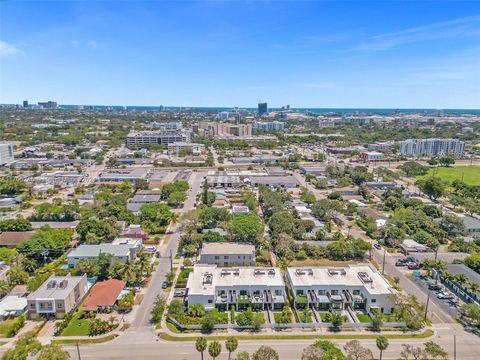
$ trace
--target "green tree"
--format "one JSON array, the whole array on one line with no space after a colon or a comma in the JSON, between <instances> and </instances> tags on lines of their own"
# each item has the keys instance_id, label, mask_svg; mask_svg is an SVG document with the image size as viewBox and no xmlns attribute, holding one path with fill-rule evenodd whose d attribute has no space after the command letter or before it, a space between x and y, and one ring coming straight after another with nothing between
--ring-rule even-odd
<instances>
[{"instance_id":1,"label":"green tree","mask_svg":"<svg viewBox=\"0 0 480 360\"><path fill-rule=\"evenodd\" d=\"M226 342L225 346L229 353L228 358L228 360L230 360L231 356L231 353L235 351L237 349L238 345L238 341L235 337L231 336L229 336L226 341Z\"/></svg>"},{"instance_id":2,"label":"green tree","mask_svg":"<svg viewBox=\"0 0 480 360\"><path fill-rule=\"evenodd\" d=\"M201 353L201 359L203 360L204 356L204 352L207 348L207 339L204 337L198 337L196 340L195 347L196 345L196 350Z\"/></svg>"},{"instance_id":3,"label":"green tree","mask_svg":"<svg viewBox=\"0 0 480 360\"><path fill-rule=\"evenodd\" d=\"M28 357L36 354L42 347L41 343L37 340L35 331L31 331L22 335L15 343L15 347L4 352L1 359L4 360L27 360Z\"/></svg>"},{"instance_id":4,"label":"green tree","mask_svg":"<svg viewBox=\"0 0 480 360\"><path fill-rule=\"evenodd\" d=\"M211 311L210 311L202 318L201 325L202 332L207 333L208 333L212 332L214 328L217 323L217 320L215 314Z\"/></svg>"},{"instance_id":5,"label":"green tree","mask_svg":"<svg viewBox=\"0 0 480 360\"><path fill-rule=\"evenodd\" d=\"M444 195L446 191L447 187L447 183L439 178L430 176L423 179L421 179L417 182L420 190L432 199L436 200Z\"/></svg>"},{"instance_id":6,"label":"green tree","mask_svg":"<svg viewBox=\"0 0 480 360\"><path fill-rule=\"evenodd\" d=\"M377 347L380 351L380 360L382 360L383 352L383 351L387 349L389 345L388 339L385 336L381 335L376 338L376 345Z\"/></svg>"},{"instance_id":7,"label":"green tree","mask_svg":"<svg viewBox=\"0 0 480 360\"><path fill-rule=\"evenodd\" d=\"M372 360L373 358L372 350L362 347L360 342L357 340L353 340L349 341L345 344L344 349L347 354L347 360Z\"/></svg>"},{"instance_id":8,"label":"green tree","mask_svg":"<svg viewBox=\"0 0 480 360\"><path fill-rule=\"evenodd\" d=\"M235 241L240 242L254 242L262 233L264 228L262 222L256 214L251 213L246 215L235 215L229 223L231 235Z\"/></svg>"},{"instance_id":9,"label":"green tree","mask_svg":"<svg viewBox=\"0 0 480 360\"><path fill-rule=\"evenodd\" d=\"M0 220L0 232L13 231L28 231L32 230L32 227L31 222L25 219L19 218L17 219L12 219Z\"/></svg>"},{"instance_id":10,"label":"green tree","mask_svg":"<svg viewBox=\"0 0 480 360\"><path fill-rule=\"evenodd\" d=\"M241 352L236 355L235 360L250 360L250 357L248 352L244 351Z\"/></svg>"},{"instance_id":11,"label":"green tree","mask_svg":"<svg viewBox=\"0 0 480 360\"><path fill-rule=\"evenodd\" d=\"M156 324L160 323L161 320L165 309L166 303L166 299L164 295L160 294L155 298L151 314L153 323Z\"/></svg>"},{"instance_id":12,"label":"green tree","mask_svg":"<svg viewBox=\"0 0 480 360\"><path fill-rule=\"evenodd\" d=\"M208 346L208 350L209 354L212 358L214 360L220 355L221 351L221 344L217 341L212 341Z\"/></svg>"},{"instance_id":13,"label":"green tree","mask_svg":"<svg viewBox=\"0 0 480 360\"><path fill-rule=\"evenodd\" d=\"M341 349L339 348L334 344L330 341L322 340L318 340L311 346L317 347L322 349L324 354L325 359L332 360L346 360L346 358Z\"/></svg>"},{"instance_id":14,"label":"green tree","mask_svg":"<svg viewBox=\"0 0 480 360\"><path fill-rule=\"evenodd\" d=\"M343 323L343 315L339 312L333 312L331 318L332 329L335 331L339 331L341 326Z\"/></svg>"}]
</instances>

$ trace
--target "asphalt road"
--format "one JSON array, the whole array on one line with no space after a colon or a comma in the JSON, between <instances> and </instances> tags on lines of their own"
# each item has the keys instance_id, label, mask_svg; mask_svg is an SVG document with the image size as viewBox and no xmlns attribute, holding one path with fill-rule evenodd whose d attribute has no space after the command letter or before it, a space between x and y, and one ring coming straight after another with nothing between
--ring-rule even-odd
<instances>
[{"instance_id":1,"label":"asphalt road","mask_svg":"<svg viewBox=\"0 0 480 360\"><path fill-rule=\"evenodd\" d=\"M138 331L138 328L151 328L150 315L153 303L157 295L161 293L162 291L161 285L166 278L166 274L171 270L171 265L170 252L174 258L176 253L181 235L181 225L177 224L175 229L169 240L164 248L160 249L161 253L158 264L155 270L142 302L138 309L127 333ZM191 188L183 207L179 210L179 214L187 212L193 209L196 200L196 196L201 188L203 173L192 172L190 179Z\"/></svg>"},{"instance_id":2,"label":"asphalt road","mask_svg":"<svg viewBox=\"0 0 480 360\"><path fill-rule=\"evenodd\" d=\"M95 345L80 345L80 351L81 359L159 359L166 360L199 359L200 355L195 349L194 342L168 342L161 340L152 341L151 336L130 338L127 334L107 343ZM430 339L390 339L388 348L384 353L384 359L398 359L402 348L402 344L408 344L421 347L427 341L432 340L442 345L452 358L454 350L454 337L456 333L456 360L478 360L480 351L480 340L474 335L460 332L458 324L448 324L444 326L438 326L434 337ZM281 360L299 360L303 349L313 343L314 339L307 340L248 340L240 341L237 352L242 351L254 352L261 345L271 346L277 350ZM361 340L361 345L371 349L374 355L378 357L378 350L375 343L375 339ZM73 360L78 359L77 350L74 346L65 347L71 354ZM222 354L216 359L225 360L229 357L225 349L224 342L222 342ZM331 340L341 347L349 340ZM211 359L206 352L205 359Z\"/></svg>"}]
</instances>

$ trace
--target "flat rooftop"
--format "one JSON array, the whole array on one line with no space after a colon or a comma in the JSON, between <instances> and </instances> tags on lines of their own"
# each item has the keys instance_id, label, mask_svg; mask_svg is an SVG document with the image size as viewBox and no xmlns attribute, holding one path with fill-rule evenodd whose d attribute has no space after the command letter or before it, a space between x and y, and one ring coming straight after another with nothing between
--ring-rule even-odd
<instances>
[{"instance_id":1,"label":"flat rooftop","mask_svg":"<svg viewBox=\"0 0 480 360\"><path fill-rule=\"evenodd\" d=\"M65 299L82 280L87 275L79 276L72 276L68 275L66 276L52 276L45 281L36 291L28 296L28 299L57 299L61 300Z\"/></svg>"},{"instance_id":2,"label":"flat rooftop","mask_svg":"<svg viewBox=\"0 0 480 360\"><path fill-rule=\"evenodd\" d=\"M114 256L130 256L130 250L135 246L126 244L124 245L105 244L93 245L86 245L84 244L71 251L68 255L69 258L74 257L97 257L101 253L106 253L110 254Z\"/></svg>"},{"instance_id":3,"label":"flat rooftop","mask_svg":"<svg viewBox=\"0 0 480 360\"><path fill-rule=\"evenodd\" d=\"M242 244L225 242L223 243L204 243L201 250L201 254L213 254L213 255L217 254L221 255L226 254L224 255L235 254L246 254L251 255L249 254L255 253L255 245Z\"/></svg>"},{"instance_id":4,"label":"flat rooftop","mask_svg":"<svg viewBox=\"0 0 480 360\"><path fill-rule=\"evenodd\" d=\"M378 272L365 263L361 265L352 265L344 267L314 267L310 268L304 267L287 269L288 275L291 282L294 287L327 286L347 286L363 287L371 294L384 294L393 293L392 287L384 277Z\"/></svg>"},{"instance_id":5,"label":"flat rooftop","mask_svg":"<svg viewBox=\"0 0 480 360\"><path fill-rule=\"evenodd\" d=\"M215 288L251 287L253 288L264 287L285 287L281 272L278 268L237 267L220 268L215 265L195 265L193 272L190 273L187 284L188 293L192 295L215 295Z\"/></svg>"}]
</instances>

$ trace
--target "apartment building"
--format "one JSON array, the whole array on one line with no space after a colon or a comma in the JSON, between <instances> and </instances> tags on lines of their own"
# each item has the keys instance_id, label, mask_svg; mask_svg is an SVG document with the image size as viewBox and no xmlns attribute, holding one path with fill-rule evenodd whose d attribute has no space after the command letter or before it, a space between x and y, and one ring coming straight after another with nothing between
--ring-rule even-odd
<instances>
[{"instance_id":1,"label":"apartment building","mask_svg":"<svg viewBox=\"0 0 480 360\"><path fill-rule=\"evenodd\" d=\"M365 151L367 152L362 152L361 155L362 159L366 160L367 161L376 161L381 160L384 158L384 154L380 152L372 151Z\"/></svg>"},{"instance_id":2,"label":"apartment building","mask_svg":"<svg viewBox=\"0 0 480 360\"><path fill-rule=\"evenodd\" d=\"M162 130L140 131L131 131L127 136L126 140L126 144L128 148L140 148L148 146L154 144L168 144L178 142L186 142L190 141L190 136L186 131L179 129L160 129Z\"/></svg>"},{"instance_id":3,"label":"apartment building","mask_svg":"<svg viewBox=\"0 0 480 360\"><path fill-rule=\"evenodd\" d=\"M178 155L183 152L187 154L198 155L202 155L205 151L205 145L203 144L192 143L186 142L173 142L175 143L170 143L168 146L168 153L171 155Z\"/></svg>"},{"instance_id":4,"label":"apartment building","mask_svg":"<svg viewBox=\"0 0 480 360\"><path fill-rule=\"evenodd\" d=\"M82 300L88 290L87 281L87 275L85 274L82 276L52 276L45 281L36 291L28 296L27 301L27 306L28 314L31 319L35 319L42 316L61 318L66 314L75 310Z\"/></svg>"},{"instance_id":5,"label":"apartment building","mask_svg":"<svg viewBox=\"0 0 480 360\"><path fill-rule=\"evenodd\" d=\"M287 268L287 274L288 284L295 297L295 306L300 307L313 307L319 310L341 310L349 308L353 310L361 310L369 312L376 309L383 313L392 313L394 309L392 298L395 291L385 278L377 271L372 269L368 264L363 265L352 265L342 268L315 267L311 268Z\"/></svg>"},{"instance_id":6,"label":"apartment building","mask_svg":"<svg viewBox=\"0 0 480 360\"><path fill-rule=\"evenodd\" d=\"M277 121L272 121L268 122L254 122L253 125L253 129L257 131L281 131L283 130L285 125L283 122Z\"/></svg>"},{"instance_id":7,"label":"apartment building","mask_svg":"<svg viewBox=\"0 0 480 360\"><path fill-rule=\"evenodd\" d=\"M3 166L11 164L14 160L14 156L13 147L11 144L7 143L0 143L0 166Z\"/></svg>"},{"instance_id":8,"label":"apartment building","mask_svg":"<svg viewBox=\"0 0 480 360\"><path fill-rule=\"evenodd\" d=\"M230 243L204 243L200 251L198 262L200 264L214 264L220 266L247 266L255 264L255 246L246 244Z\"/></svg>"},{"instance_id":9,"label":"apartment building","mask_svg":"<svg viewBox=\"0 0 480 360\"><path fill-rule=\"evenodd\" d=\"M444 156L448 155L455 156L460 156L464 155L465 143L457 139L408 139L400 143L400 154L403 156L415 156L419 157L424 156Z\"/></svg>"},{"instance_id":10,"label":"apartment building","mask_svg":"<svg viewBox=\"0 0 480 360\"><path fill-rule=\"evenodd\" d=\"M211 309L216 307L223 310L230 309L232 305L238 310L242 310L250 307L261 310L272 309L282 309L285 304L286 298L285 285L281 272L278 268L256 268L252 267L222 268L215 265L203 265L199 264L194 266L193 272L190 273L187 284L186 301L188 305L199 304L204 305L206 309Z\"/></svg>"},{"instance_id":11,"label":"apartment building","mask_svg":"<svg viewBox=\"0 0 480 360\"><path fill-rule=\"evenodd\" d=\"M206 136L220 137L225 136L236 136L234 137L251 136L252 134L252 124L235 124L223 122L198 122L198 131Z\"/></svg>"}]
</instances>

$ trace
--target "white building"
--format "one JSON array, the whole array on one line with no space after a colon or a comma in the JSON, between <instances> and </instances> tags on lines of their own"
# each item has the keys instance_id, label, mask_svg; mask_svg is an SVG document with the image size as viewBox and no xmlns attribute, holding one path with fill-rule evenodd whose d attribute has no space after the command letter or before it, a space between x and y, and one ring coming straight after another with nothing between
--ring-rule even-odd
<instances>
[{"instance_id":1,"label":"white building","mask_svg":"<svg viewBox=\"0 0 480 360\"><path fill-rule=\"evenodd\" d=\"M14 160L14 156L13 147L11 144L7 143L0 143L0 166L3 166L11 164Z\"/></svg>"},{"instance_id":2,"label":"white building","mask_svg":"<svg viewBox=\"0 0 480 360\"><path fill-rule=\"evenodd\" d=\"M352 265L342 268L315 267L311 268L287 268L287 277L290 287L295 297L296 308L304 306L313 307L320 310L342 310L348 308L355 310L363 310L369 312L373 309L377 309L383 313L393 313L392 295L396 292L393 288L381 274L366 264Z\"/></svg>"},{"instance_id":3,"label":"white building","mask_svg":"<svg viewBox=\"0 0 480 360\"><path fill-rule=\"evenodd\" d=\"M372 151L365 151L367 152L362 152L361 155L362 158L367 161L375 161L380 160L384 158L384 154L380 152Z\"/></svg>"},{"instance_id":4,"label":"white building","mask_svg":"<svg viewBox=\"0 0 480 360\"><path fill-rule=\"evenodd\" d=\"M200 252L198 263L201 264L214 264L220 266L246 266L255 264L255 249L254 245L233 243L204 243Z\"/></svg>"},{"instance_id":5,"label":"white building","mask_svg":"<svg viewBox=\"0 0 480 360\"><path fill-rule=\"evenodd\" d=\"M400 143L400 154L403 156L443 156L447 155L458 156L462 156L464 152L465 144L464 142L457 139L408 139Z\"/></svg>"},{"instance_id":6,"label":"white building","mask_svg":"<svg viewBox=\"0 0 480 360\"><path fill-rule=\"evenodd\" d=\"M203 304L207 310L216 307L222 309L230 309L233 304L237 310L241 310L251 307L257 309L282 309L285 303L286 296L285 287L281 272L278 268L250 268L246 267L234 268L219 268L215 265L195 265L193 271L189 275L187 286L186 300L188 305L197 304Z\"/></svg>"},{"instance_id":7,"label":"white building","mask_svg":"<svg viewBox=\"0 0 480 360\"><path fill-rule=\"evenodd\" d=\"M283 122L277 121L272 121L268 122L254 122L253 127L254 130L259 131L281 131L283 130L285 125Z\"/></svg>"},{"instance_id":8,"label":"white building","mask_svg":"<svg viewBox=\"0 0 480 360\"><path fill-rule=\"evenodd\" d=\"M22 315L26 311L27 305L27 299L28 298L14 295L10 295L3 298L0 303L0 320L3 320L9 317L14 317Z\"/></svg>"},{"instance_id":9,"label":"white building","mask_svg":"<svg viewBox=\"0 0 480 360\"><path fill-rule=\"evenodd\" d=\"M67 255L67 259L69 268L75 268L80 260L91 259L96 259L101 254L110 254L114 259L124 263L128 261L132 261L135 257L136 252L139 248L134 244L121 244L117 245L113 244L100 244L98 245L81 245L72 251Z\"/></svg>"},{"instance_id":10,"label":"white building","mask_svg":"<svg viewBox=\"0 0 480 360\"><path fill-rule=\"evenodd\" d=\"M126 144L128 148L141 148L149 145L156 144L168 144L176 142L185 142L190 141L190 136L185 131L176 129L161 129L163 130L147 131L131 131L127 136L126 140Z\"/></svg>"},{"instance_id":11,"label":"white building","mask_svg":"<svg viewBox=\"0 0 480 360\"><path fill-rule=\"evenodd\" d=\"M168 144L168 153L172 155L178 155L182 152L183 152L194 155L201 155L205 150L205 146L206 145L202 144L183 142L176 142Z\"/></svg>"}]
</instances>

